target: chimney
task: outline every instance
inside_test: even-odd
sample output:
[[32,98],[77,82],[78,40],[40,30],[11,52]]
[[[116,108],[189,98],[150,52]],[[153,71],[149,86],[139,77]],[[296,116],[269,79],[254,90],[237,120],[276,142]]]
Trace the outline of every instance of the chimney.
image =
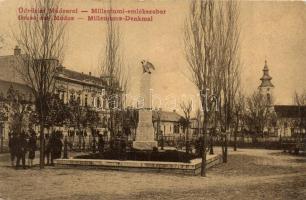
[[17,44],[14,49],[14,55],[20,55],[21,54],[21,50]]
[[175,113],[176,111],[174,108],[173,112]]
[[90,71],[89,74],[90,77],[92,75]]

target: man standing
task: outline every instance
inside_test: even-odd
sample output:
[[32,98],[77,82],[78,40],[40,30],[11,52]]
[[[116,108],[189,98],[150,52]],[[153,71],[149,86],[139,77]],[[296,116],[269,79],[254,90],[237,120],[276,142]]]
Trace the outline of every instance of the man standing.
[[45,150],[44,148],[45,157],[47,160],[47,165],[51,164],[50,163],[50,138],[49,134],[46,134],[44,139],[45,147],[44,145]]
[[99,133],[98,140],[98,150],[101,158],[103,156],[104,148],[104,143],[103,136],[100,134]]
[[9,134],[9,149],[11,157],[11,165],[14,166],[15,166],[14,161],[15,161],[16,153],[17,144],[17,140],[16,136],[12,130]]
[[25,157],[27,146],[26,136],[24,132],[21,133],[21,134],[17,136],[17,141],[16,145],[17,157],[16,168],[17,170],[20,166],[20,158],[22,161],[22,165],[23,169],[26,169],[25,161]]
[[29,148],[29,154],[28,159],[29,167],[32,167],[33,165],[33,161],[35,157],[35,152],[37,147],[36,144],[36,140],[37,140],[35,131],[33,130],[31,131],[31,135],[30,137],[28,146]]

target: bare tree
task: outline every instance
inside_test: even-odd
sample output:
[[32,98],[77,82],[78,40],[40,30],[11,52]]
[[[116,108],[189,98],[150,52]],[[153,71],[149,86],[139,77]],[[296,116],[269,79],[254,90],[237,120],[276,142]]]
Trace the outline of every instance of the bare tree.
[[[185,25],[185,47],[186,57],[190,71],[192,75],[192,80],[202,94],[200,97],[204,116],[203,127],[204,138],[203,136],[203,149],[201,175],[205,176],[207,144],[207,132],[208,124],[212,119],[213,114],[217,106],[217,101],[223,104],[225,115],[223,124],[228,128],[230,123],[230,112],[233,103],[231,99],[235,93],[235,82],[233,82],[236,76],[238,63],[238,43],[239,39],[238,22],[238,11],[237,4],[231,0],[226,2],[207,0],[209,1],[191,1],[188,15]],[[225,101],[221,102],[221,98],[217,100],[210,99],[212,95],[219,97],[223,95]]]
[[[214,21],[215,15],[215,3],[212,1],[191,1],[189,9],[189,14],[186,20],[185,25],[185,47],[186,57],[191,74],[193,83],[195,84],[200,92],[201,93],[211,88],[212,80],[212,73],[214,69],[215,53],[214,45],[215,43]],[[208,107],[207,102],[204,95],[201,95],[200,98],[204,116],[203,125],[203,144],[201,174],[202,176],[206,176],[206,146],[207,141],[206,137],[208,121],[210,117],[210,113],[208,109],[205,109]]]
[[[120,38],[121,36],[119,26],[118,24],[111,20],[107,21],[106,39],[105,50],[103,56],[103,61],[101,65],[101,74],[108,79],[108,88],[106,92],[106,97],[108,101],[109,105],[110,113],[109,127],[111,139],[112,140],[114,136],[116,128],[116,123],[114,117],[115,113],[115,109],[123,109],[124,103],[122,97],[122,93],[127,90],[127,78],[123,63],[123,57],[120,51],[120,46],[121,42]],[[109,7],[112,8],[112,2],[110,1]],[[109,17],[111,17],[111,13],[109,13]]]
[[19,21],[19,33],[15,37],[18,44],[24,52],[24,54],[20,55],[17,70],[23,79],[29,86],[31,88],[35,98],[36,108],[36,113],[38,111],[40,127],[40,168],[44,168],[44,130],[47,113],[46,107],[48,95],[54,92],[55,78],[60,61],[63,59],[64,37],[65,24],[59,21],[53,20],[56,13],[48,12],[49,9],[59,7],[60,5],[60,0],[35,0],[31,6],[35,8],[46,9],[46,13],[42,13],[39,20],[23,21]]
[[[236,101],[240,83],[240,72],[239,37],[240,36],[239,29],[239,22],[238,24],[239,14],[238,5],[236,1],[228,1],[224,4],[220,3],[219,6],[219,16],[217,20],[217,49],[217,66],[219,66],[217,73],[218,75],[216,79],[220,85],[219,87],[220,103],[220,120],[222,125],[222,130],[225,131],[224,137],[224,156],[223,161],[227,163],[227,134],[232,130],[234,119],[233,120],[234,111],[235,99]],[[222,98],[223,102],[221,102]]]
[[22,95],[19,91],[14,89],[12,85],[8,90],[7,93],[7,98],[9,107],[10,123],[10,127],[16,134],[20,134],[27,126],[29,122],[29,117],[32,110],[32,103]]
[[4,133],[3,128],[3,122],[7,121],[9,116],[9,107],[8,102],[6,98],[2,92],[0,92],[0,152],[3,152]]
[[190,120],[190,116],[192,109],[192,101],[188,101],[187,103],[183,102],[180,105],[181,108],[184,114],[184,118],[185,134],[185,143],[186,153],[189,153],[190,146],[189,143],[189,132]]
[[299,118],[297,122],[296,121],[296,125],[301,129],[303,128],[306,129],[306,117],[305,119],[306,113],[306,90],[305,90],[301,93],[295,92],[293,98],[293,100],[294,104],[298,106],[298,112]]
[[273,117],[273,113],[271,109],[271,101],[263,94],[258,91],[255,91],[251,96],[246,99],[246,123],[250,131],[255,131],[263,136],[264,134],[264,130],[269,124],[271,120],[271,117]]
[[240,92],[236,98],[235,102],[234,103],[233,119],[234,127],[234,151],[237,151],[237,139],[238,129],[240,125],[241,125],[243,121],[243,117],[245,113],[245,99],[244,95]]
[[303,92],[299,94],[299,93],[295,91],[293,98],[294,105],[295,104],[299,106],[301,106],[306,105],[306,90],[304,91]]
[[201,130],[202,120],[203,122],[202,118],[202,114],[200,113],[202,113],[200,109],[197,109],[195,115],[196,120],[197,124],[196,126],[197,128],[197,134],[200,135],[201,135]]

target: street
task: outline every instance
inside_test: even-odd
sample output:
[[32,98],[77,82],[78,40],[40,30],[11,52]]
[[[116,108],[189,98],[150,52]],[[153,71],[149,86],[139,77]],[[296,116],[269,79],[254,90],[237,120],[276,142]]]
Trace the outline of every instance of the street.
[[40,171],[37,166],[33,169],[21,170],[17,170],[4,165],[9,165],[8,156],[4,155],[0,155],[1,164],[0,171],[0,198],[7,200],[28,199],[74,199],[89,199],[93,200],[98,199],[287,199],[306,199],[306,157],[290,155],[277,150],[243,149],[238,149],[238,152],[229,151],[229,159],[227,164],[222,164],[209,170],[206,177],[194,176],[188,176],[153,173],[139,173],[112,171],[94,170],[62,169],[54,169],[52,166]]

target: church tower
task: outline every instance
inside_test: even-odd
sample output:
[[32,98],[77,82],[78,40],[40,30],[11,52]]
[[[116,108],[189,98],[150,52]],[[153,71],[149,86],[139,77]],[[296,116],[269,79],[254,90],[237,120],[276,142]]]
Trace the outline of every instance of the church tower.
[[269,75],[269,71],[267,63],[267,60],[265,60],[265,63],[263,71],[263,75],[260,80],[261,80],[261,85],[260,83],[259,89],[260,93],[266,96],[268,100],[272,103],[272,94],[274,86],[271,82],[272,77]]

